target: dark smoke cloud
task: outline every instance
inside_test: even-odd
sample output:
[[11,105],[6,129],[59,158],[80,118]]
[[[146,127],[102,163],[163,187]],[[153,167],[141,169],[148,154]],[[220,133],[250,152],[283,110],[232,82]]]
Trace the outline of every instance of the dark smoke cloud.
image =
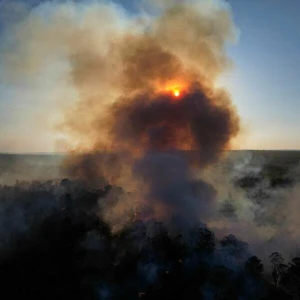
[[134,174],[145,182],[149,187],[148,192],[144,194],[146,202],[140,212],[142,219],[147,219],[155,217],[166,222],[172,222],[172,217],[178,218],[175,223],[180,222],[180,226],[188,227],[195,224],[200,220],[205,221],[205,216],[210,215],[213,208],[213,203],[216,196],[216,192],[213,187],[201,180],[194,180],[190,173],[188,161],[183,157],[177,154],[156,152],[150,152],[137,162],[134,169]]
[[199,158],[202,165],[206,165],[216,160],[229,145],[231,138],[236,135],[239,129],[238,118],[233,109],[228,103],[208,97],[198,84],[196,86],[185,92],[180,99],[176,99],[171,95],[165,95],[147,94],[139,95],[129,100],[123,99],[114,106],[112,112],[112,116],[115,122],[111,131],[113,143],[117,148],[135,148],[141,151],[154,150],[158,151],[175,150],[198,150]]
[[[205,90],[200,88],[198,83],[184,91],[180,99],[174,99],[173,95],[151,92],[135,95],[130,98],[123,98],[116,103],[112,105],[110,113],[111,124],[107,125],[111,143],[110,150],[105,153],[87,154],[69,157],[66,161],[66,167],[69,172],[70,176],[83,179],[93,186],[102,186],[105,179],[112,183],[124,182],[123,177],[129,176],[130,180],[144,186],[137,197],[140,197],[140,205],[136,208],[141,216],[146,219],[154,217],[168,222],[171,216],[179,214],[185,224],[193,224],[199,220],[207,220],[213,211],[215,194],[214,188],[204,182],[194,178],[191,173],[191,167],[203,168],[217,161],[224,151],[230,144],[231,137],[237,134],[239,127],[238,118],[229,102],[225,99],[206,95]],[[121,208],[134,203],[121,197],[114,211],[114,224],[117,218],[124,219],[125,215]],[[189,155],[184,151],[196,150],[196,155]],[[94,149],[102,149],[100,145]],[[122,154],[118,149],[126,152]],[[125,184],[121,186],[129,187]],[[140,185],[137,189],[141,189]]]

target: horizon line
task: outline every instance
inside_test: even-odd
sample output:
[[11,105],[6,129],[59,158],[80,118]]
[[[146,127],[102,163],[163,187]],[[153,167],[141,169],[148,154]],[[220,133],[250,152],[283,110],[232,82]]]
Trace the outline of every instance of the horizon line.
[[[70,152],[1,152],[0,150],[0,155],[65,155],[69,153]],[[279,151],[293,152],[300,151],[300,149],[232,149],[228,150],[223,150],[224,152],[235,151]],[[196,150],[182,150],[185,151],[198,151]]]

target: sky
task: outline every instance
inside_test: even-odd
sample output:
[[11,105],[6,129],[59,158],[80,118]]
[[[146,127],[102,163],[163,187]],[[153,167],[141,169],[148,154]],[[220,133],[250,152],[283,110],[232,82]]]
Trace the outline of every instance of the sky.
[[[300,59],[299,55],[300,41],[300,1],[292,0],[229,0],[235,23],[239,31],[239,37],[236,44],[228,48],[228,52],[234,63],[234,68],[220,79],[220,84],[226,87],[229,91],[241,117],[243,129],[238,145],[239,149],[300,149],[300,135],[298,134],[300,109]],[[58,98],[55,89],[55,80],[46,82],[41,81],[43,87],[47,86],[49,93],[44,95],[44,99],[40,99],[40,94],[37,86],[8,85],[1,80],[1,65],[0,68],[0,152],[51,152],[59,150],[56,136],[51,129],[55,120],[55,108],[60,105],[51,99]],[[128,1],[120,1],[131,10],[133,4]],[[71,92],[66,90],[60,97],[68,97]],[[39,101],[46,103],[42,107],[38,105]],[[4,18],[5,14],[1,13],[0,18]],[[50,111],[54,114],[49,117]],[[46,120],[43,124],[42,120]]]
[[299,116],[300,112],[300,87],[299,83],[300,69],[299,49],[300,45],[300,1],[288,0],[229,0],[236,24],[240,31],[240,35],[238,44],[230,48],[229,52],[235,64],[235,71],[225,79],[226,85],[231,92],[240,114],[246,123],[247,137],[244,148],[275,149],[300,149],[300,138],[298,131],[300,124]]

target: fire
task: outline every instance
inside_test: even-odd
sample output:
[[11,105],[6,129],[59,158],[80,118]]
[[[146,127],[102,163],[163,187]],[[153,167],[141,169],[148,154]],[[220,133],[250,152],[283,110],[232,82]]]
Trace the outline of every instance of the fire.
[[180,90],[179,89],[175,89],[173,92],[173,93],[175,97],[179,97],[180,95]]
[[183,90],[187,89],[183,83],[178,83],[172,84],[172,83],[163,87],[163,89],[165,92],[170,94],[177,98],[179,98],[182,94]]

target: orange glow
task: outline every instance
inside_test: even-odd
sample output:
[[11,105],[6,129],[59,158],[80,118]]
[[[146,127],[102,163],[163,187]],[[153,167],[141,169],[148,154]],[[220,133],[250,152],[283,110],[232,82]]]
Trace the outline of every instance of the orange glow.
[[180,95],[180,90],[176,89],[173,91],[173,93],[175,97],[179,97]]
[[167,93],[171,93],[173,96],[177,98],[181,96],[182,93],[185,88],[186,87],[182,84],[173,84],[166,86],[164,89]]
[[163,84],[157,84],[156,89],[159,92],[165,93],[170,95],[175,98],[179,98],[185,93],[188,88],[188,87],[187,83],[182,80],[173,80],[171,81],[166,82]]

